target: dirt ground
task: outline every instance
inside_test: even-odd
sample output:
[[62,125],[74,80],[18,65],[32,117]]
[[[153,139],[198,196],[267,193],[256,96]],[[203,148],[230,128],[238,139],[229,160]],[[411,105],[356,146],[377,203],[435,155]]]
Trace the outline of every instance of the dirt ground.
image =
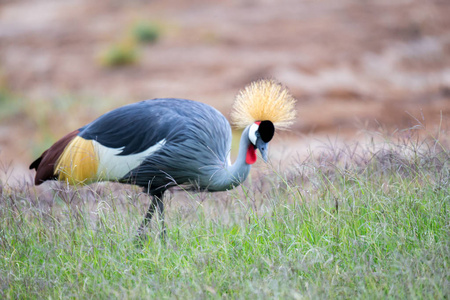
[[[198,100],[212,105],[228,116],[237,91],[253,80],[261,78],[275,78],[287,86],[298,100],[298,120],[288,135],[282,135],[275,141],[272,154],[303,152],[327,137],[351,140],[360,138],[361,131],[382,128],[392,131],[407,128],[422,123],[432,130],[439,125],[448,128],[450,113],[450,3],[446,0],[341,0],[302,1],[298,0],[190,1],[48,0],[2,0],[0,4],[0,83],[5,89],[26,99],[23,105],[38,99],[53,99],[61,95],[88,96],[99,101],[113,101],[118,105],[158,97],[178,97]],[[99,54],[113,43],[122,40],[139,19],[155,22],[161,27],[161,37],[155,44],[139,46],[139,59],[135,64],[116,68],[106,67],[99,62]],[[35,139],[35,133],[23,128],[24,119],[12,121],[0,120],[0,162],[13,165],[17,174],[30,174],[26,168],[33,156],[18,140]],[[75,110],[72,117],[78,118]]]

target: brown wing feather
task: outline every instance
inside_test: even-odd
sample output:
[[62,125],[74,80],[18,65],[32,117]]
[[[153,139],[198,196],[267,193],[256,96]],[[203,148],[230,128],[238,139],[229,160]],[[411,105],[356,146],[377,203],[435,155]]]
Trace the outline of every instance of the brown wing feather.
[[52,180],[57,178],[54,173],[54,169],[58,160],[58,159],[63,152],[65,148],[72,139],[76,137],[80,130],[75,130],[62,138],[55,143],[48,149],[37,159],[30,165],[29,169],[36,169],[35,184],[38,185],[47,180]]

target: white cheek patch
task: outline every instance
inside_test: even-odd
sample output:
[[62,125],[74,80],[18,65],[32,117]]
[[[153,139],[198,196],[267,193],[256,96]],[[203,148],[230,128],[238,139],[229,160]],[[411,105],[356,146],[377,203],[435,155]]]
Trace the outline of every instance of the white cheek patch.
[[252,124],[249,129],[249,134],[248,132],[249,140],[253,143],[251,144],[256,145],[256,139],[257,141],[256,132],[258,130],[259,126],[258,124]]

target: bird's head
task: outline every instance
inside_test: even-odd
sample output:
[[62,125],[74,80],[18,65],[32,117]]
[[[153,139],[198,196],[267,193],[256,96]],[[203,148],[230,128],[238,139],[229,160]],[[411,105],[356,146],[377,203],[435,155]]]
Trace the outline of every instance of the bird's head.
[[256,162],[256,152],[257,148],[260,151],[261,155],[265,162],[269,161],[268,160],[268,144],[273,137],[275,132],[275,128],[273,124],[270,120],[266,120],[262,121],[257,121],[250,126],[248,132],[248,137],[251,144],[249,146],[247,150],[246,163],[248,164],[252,164]]
[[240,128],[248,127],[248,137],[251,144],[247,151],[246,163],[251,164],[256,161],[256,148],[260,151],[263,159],[267,162],[267,149],[268,143],[274,135],[275,129],[280,130],[284,130],[288,129],[295,119],[296,115],[295,106],[295,100],[286,88],[274,80],[261,80],[253,82],[242,90],[240,92],[236,98],[231,116],[234,126]]

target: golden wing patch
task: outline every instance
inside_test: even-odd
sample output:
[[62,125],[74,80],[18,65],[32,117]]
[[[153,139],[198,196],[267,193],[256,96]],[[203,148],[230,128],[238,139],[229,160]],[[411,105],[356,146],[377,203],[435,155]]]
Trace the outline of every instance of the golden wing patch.
[[55,170],[55,175],[58,175],[58,179],[62,181],[66,181],[71,184],[88,183],[96,178],[99,163],[98,156],[91,140],[86,140],[78,136],[76,136],[66,147],[57,162]]

